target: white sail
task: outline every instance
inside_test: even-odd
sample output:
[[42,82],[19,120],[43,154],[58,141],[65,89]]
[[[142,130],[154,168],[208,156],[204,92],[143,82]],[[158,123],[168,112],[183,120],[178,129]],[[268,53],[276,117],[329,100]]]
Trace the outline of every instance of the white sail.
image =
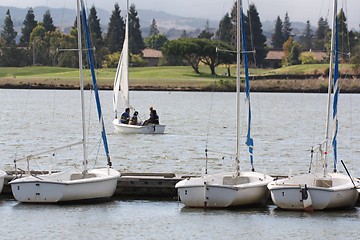
[[116,73],[114,81],[114,89],[113,108],[115,113],[118,111],[117,106],[118,108],[119,98],[119,90],[121,93],[121,95],[125,105],[125,107],[130,107],[129,100],[129,93],[128,72],[129,55],[128,50],[128,17],[126,18],[125,39],[123,44],[123,48],[120,56]]

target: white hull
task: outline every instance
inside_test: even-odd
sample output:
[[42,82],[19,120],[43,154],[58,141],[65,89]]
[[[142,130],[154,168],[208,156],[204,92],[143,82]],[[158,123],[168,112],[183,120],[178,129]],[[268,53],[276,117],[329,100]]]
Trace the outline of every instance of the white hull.
[[141,126],[143,125],[137,125],[123,124],[119,122],[119,119],[114,119],[113,122],[116,132],[120,133],[131,134],[163,134],[165,131],[165,125],[157,124],[152,124]]
[[84,179],[82,172],[62,172],[50,174],[34,176],[29,176],[13,180],[10,183],[15,199],[21,202],[44,203],[52,203],[66,201],[86,200],[106,198],[110,197],[115,193],[118,178],[121,174],[117,171],[109,168],[104,168],[98,169],[89,170]]
[[[317,177],[313,174],[305,174],[275,181],[268,184],[268,187],[271,193],[272,200],[276,206],[283,209],[300,210],[320,210],[332,208],[345,208],[354,206],[358,198],[358,192],[348,176],[338,173],[330,173],[324,178]],[[358,186],[359,182],[354,180],[355,184]]]
[[234,178],[232,173],[222,173],[211,175],[207,175],[203,177],[191,178],[183,180],[176,184],[175,186],[178,190],[178,194],[183,204],[188,207],[198,207],[221,208],[233,206],[260,204],[264,203],[269,197],[269,192],[266,185],[274,179],[270,176],[254,172],[242,172],[239,177]]
[[7,175],[7,173],[3,171],[0,170],[0,193],[1,193],[3,188],[4,182],[4,180]]

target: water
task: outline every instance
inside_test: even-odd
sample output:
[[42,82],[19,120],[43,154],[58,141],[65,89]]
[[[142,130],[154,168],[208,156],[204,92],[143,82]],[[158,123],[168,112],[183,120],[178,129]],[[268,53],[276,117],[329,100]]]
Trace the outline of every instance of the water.
[[[289,238],[296,239],[340,238],[357,239],[356,229],[359,219],[359,210],[318,212],[312,214],[280,211],[271,205],[264,208],[210,211],[187,209],[175,201],[126,201],[118,199],[107,203],[83,205],[35,205],[19,204],[11,199],[0,199],[0,212],[4,220],[0,225],[2,239],[31,239],[36,238],[68,239],[72,238],[81,239],[178,239],[228,239],[232,238],[279,239]],[[100,91],[111,157],[115,168],[123,172],[170,172],[178,174],[200,174],[205,168],[205,149],[208,148],[208,172],[215,172],[233,169],[235,146],[235,93],[172,92],[131,92],[131,100],[143,120],[149,115],[149,107],[153,106],[159,114],[161,122],[167,125],[165,135],[122,135],[114,133],[112,125],[112,96],[110,91]],[[255,143],[254,156],[256,171],[285,175],[290,171],[297,173],[307,172],[310,159],[310,149],[324,139],[326,95],[320,94],[252,93],[253,121],[252,131]],[[0,119],[2,123],[0,130],[0,169],[10,170],[14,168],[13,159],[79,141],[81,137],[79,91],[39,90],[0,90]],[[360,95],[341,94],[339,105],[339,159],[343,159],[353,176],[360,176],[358,164],[360,144],[359,121]],[[56,152],[55,157],[44,153],[30,164],[31,169],[46,169],[51,165],[52,169],[65,169],[73,165],[80,167],[82,156],[80,146]],[[100,139],[96,136],[90,138],[90,165],[105,166],[102,148],[93,145]],[[92,109],[85,115],[92,120],[86,130],[92,135],[99,130],[92,96],[86,93],[86,103]],[[241,147],[241,169],[250,170],[246,147]],[[241,138],[244,143],[246,116],[241,116]],[[25,168],[27,163],[19,162],[18,167]],[[344,172],[343,167],[338,165],[339,171]]]

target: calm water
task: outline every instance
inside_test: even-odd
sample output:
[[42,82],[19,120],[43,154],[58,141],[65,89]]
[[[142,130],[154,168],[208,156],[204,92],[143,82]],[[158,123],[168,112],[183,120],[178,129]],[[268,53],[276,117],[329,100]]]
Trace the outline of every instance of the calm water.
[[[106,203],[90,205],[61,205],[49,206],[20,204],[10,199],[0,199],[0,212],[4,220],[1,224],[2,239],[31,239],[35,237],[64,238],[91,239],[95,236],[100,239],[228,239],[238,237],[261,239],[269,238],[274,239],[316,239],[357,238],[356,228],[359,220],[359,209],[339,212],[305,213],[279,211],[272,206],[256,209],[209,211],[183,209],[181,203],[162,201],[128,201],[116,200]],[[126,172],[170,172],[178,174],[200,174],[205,166],[205,149],[208,148],[208,172],[214,172],[233,169],[232,163],[235,150],[235,93],[164,92],[131,92],[131,100],[144,120],[148,117],[149,106],[153,106],[159,113],[161,122],[167,125],[166,135],[115,135],[111,122],[113,117],[111,91],[103,91],[101,97],[110,151],[114,168]],[[252,93],[253,119],[252,131],[255,143],[255,170],[272,174],[307,172],[310,159],[310,149],[324,138],[326,96],[321,94]],[[38,90],[0,90],[1,112],[0,145],[0,169],[13,170],[13,159],[79,141],[81,137],[79,91]],[[360,153],[360,130],[359,121],[360,95],[350,95],[342,94],[340,99],[339,114],[340,127],[338,140],[339,150],[339,159],[343,159],[353,176],[360,176],[358,161]],[[50,164],[53,169],[65,169],[70,165],[80,166],[82,156],[79,146],[56,152],[55,157],[43,155],[31,164],[31,169],[47,169]],[[99,137],[90,137],[90,165],[104,165],[103,152],[95,143],[99,141]],[[86,102],[91,111],[85,114],[91,120],[87,130],[91,136],[98,130],[93,97],[87,93]],[[242,146],[241,169],[250,170],[246,147]],[[246,135],[245,124],[242,124],[242,135]],[[25,163],[19,163],[19,167],[25,168]],[[241,123],[247,119],[242,115]],[[344,169],[339,165],[339,171]]]

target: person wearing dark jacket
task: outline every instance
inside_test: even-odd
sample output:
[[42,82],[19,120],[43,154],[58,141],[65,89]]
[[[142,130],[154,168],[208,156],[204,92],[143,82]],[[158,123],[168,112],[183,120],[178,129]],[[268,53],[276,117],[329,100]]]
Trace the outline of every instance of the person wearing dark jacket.
[[129,123],[130,117],[130,108],[126,108],[124,114],[123,112],[120,119],[120,123],[127,124]]

